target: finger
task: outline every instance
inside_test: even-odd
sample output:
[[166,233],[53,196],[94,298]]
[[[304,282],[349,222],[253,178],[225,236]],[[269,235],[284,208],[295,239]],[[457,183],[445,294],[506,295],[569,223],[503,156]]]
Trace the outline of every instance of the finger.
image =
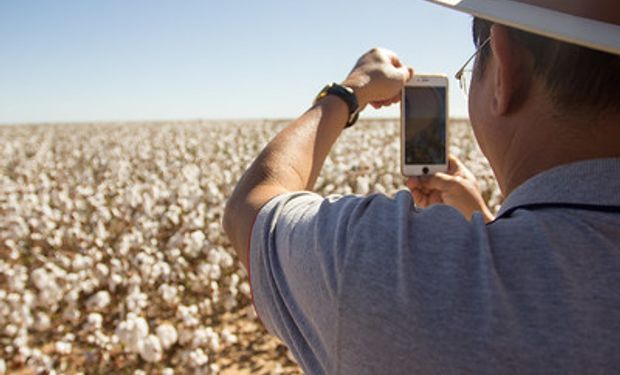
[[418,205],[421,205],[424,199],[424,194],[423,194],[417,189],[413,189],[415,190],[411,190],[411,194],[415,203]]
[[456,174],[457,172],[461,170],[463,165],[458,158],[451,154],[449,155],[448,172],[448,173],[452,175]]
[[435,190],[428,196],[428,204],[438,204],[443,203],[443,200],[439,191]]
[[422,208],[426,208],[429,204],[428,200],[428,196],[425,194],[420,193],[417,189],[416,191],[412,192],[413,199],[416,206]]
[[438,172],[423,181],[424,187],[428,189],[433,190],[445,191],[449,189],[454,183],[454,177],[450,175],[444,173]]
[[401,68],[403,65],[399,58],[398,57],[395,53],[393,53],[390,55],[390,59],[393,66],[397,68]]
[[419,178],[417,177],[409,177],[405,183],[407,187],[411,190],[416,189],[418,189],[422,187],[422,183],[421,183]]
[[414,74],[414,70],[413,67],[409,66],[407,67],[409,75],[408,76],[408,80],[412,80],[410,79],[413,78]]
[[384,100],[376,102],[375,103],[381,107],[387,107],[393,104],[392,99],[387,99],[389,100]]

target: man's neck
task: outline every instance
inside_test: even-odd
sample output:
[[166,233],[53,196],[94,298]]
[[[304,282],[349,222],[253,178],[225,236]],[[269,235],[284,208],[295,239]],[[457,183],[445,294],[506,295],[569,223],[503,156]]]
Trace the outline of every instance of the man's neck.
[[[595,124],[544,123],[538,123],[534,122],[524,127],[520,134],[516,135],[517,140],[509,149],[504,160],[503,176],[498,176],[502,192],[506,196],[524,182],[538,174],[554,167],[578,161],[613,157],[620,158],[620,118],[615,118],[608,121]],[[531,126],[544,126],[548,131],[541,132],[539,127],[535,133]],[[533,131],[527,135],[522,132]]]

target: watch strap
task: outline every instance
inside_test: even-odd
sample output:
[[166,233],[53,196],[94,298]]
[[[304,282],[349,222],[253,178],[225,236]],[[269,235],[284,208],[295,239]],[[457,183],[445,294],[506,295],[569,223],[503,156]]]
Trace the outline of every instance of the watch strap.
[[338,84],[334,82],[327,85],[321,90],[315,99],[314,103],[316,103],[320,100],[329,95],[333,95],[337,96],[343,100],[347,104],[349,111],[349,118],[345,127],[346,128],[351,127],[358,120],[359,116],[359,104],[355,95],[352,89],[348,87]]

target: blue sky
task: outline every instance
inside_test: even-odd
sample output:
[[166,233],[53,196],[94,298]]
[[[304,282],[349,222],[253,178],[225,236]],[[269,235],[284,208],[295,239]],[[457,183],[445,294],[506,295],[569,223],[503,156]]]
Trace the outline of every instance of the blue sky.
[[[197,1],[119,0],[93,1],[20,1],[0,1],[0,123],[129,120],[165,119],[280,118],[294,117],[306,110],[316,93],[328,82],[343,80],[361,54],[375,46],[392,49],[418,72],[453,74],[474,50],[471,40],[470,17],[420,0],[350,1]],[[451,79],[450,101],[452,117],[463,117],[468,113],[456,80]],[[398,107],[380,111],[367,109],[362,116],[398,116]]]

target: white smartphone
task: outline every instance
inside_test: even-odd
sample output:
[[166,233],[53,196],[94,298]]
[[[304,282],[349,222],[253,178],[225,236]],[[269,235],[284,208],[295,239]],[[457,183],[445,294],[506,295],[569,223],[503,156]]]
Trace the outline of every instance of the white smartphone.
[[401,171],[404,176],[416,176],[429,175],[439,172],[445,172],[448,168],[448,100],[448,79],[446,75],[415,75],[407,82],[402,91],[401,106]]

